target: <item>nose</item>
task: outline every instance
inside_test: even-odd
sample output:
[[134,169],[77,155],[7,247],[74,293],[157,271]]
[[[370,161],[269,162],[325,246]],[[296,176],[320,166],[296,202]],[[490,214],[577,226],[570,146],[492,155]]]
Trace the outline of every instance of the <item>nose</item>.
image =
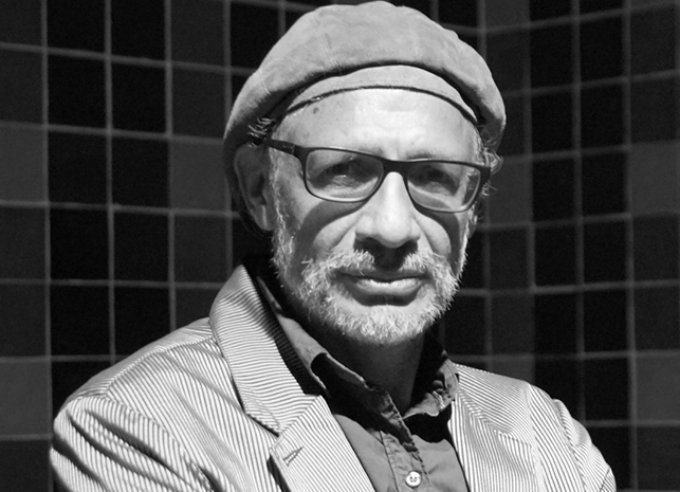
[[420,237],[421,231],[415,215],[417,211],[408,193],[404,179],[400,173],[392,172],[386,175],[379,189],[360,210],[361,215],[356,226],[356,234],[358,242],[374,241],[386,248],[395,249],[407,244],[416,242]]

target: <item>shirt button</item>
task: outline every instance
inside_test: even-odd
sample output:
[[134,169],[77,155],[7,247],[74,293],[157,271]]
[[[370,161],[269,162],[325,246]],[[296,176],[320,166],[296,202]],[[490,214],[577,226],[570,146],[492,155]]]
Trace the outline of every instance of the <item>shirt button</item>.
[[414,488],[418,487],[421,483],[422,479],[421,478],[421,474],[415,471],[412,471],[406,476],[405,481],[406,483],[409,487]]

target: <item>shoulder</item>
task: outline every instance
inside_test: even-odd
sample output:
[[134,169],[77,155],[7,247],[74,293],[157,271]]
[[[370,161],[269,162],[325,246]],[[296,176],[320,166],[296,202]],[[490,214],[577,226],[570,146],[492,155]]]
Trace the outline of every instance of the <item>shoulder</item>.
[[459,377],[459,385],[462,396],[484,409],[489,411],[498,410],[505,414],[509,410],[541,410],[553,413],[557,416],[563,407],[560,403],[550,397],[546,392],[534,385],[525,381],[458,364],[455,364]]
[[204,318],[172,332],[164,337],[144,347],[135,353],[93,377],[79,389],[67,400],[67,404],[85,398],[93,399],[101,398],[117,401],[133,407],[146,404],[145,400],[156,398],[169,399],[176,388],[190,389],[216,383],[226,385],[229,379],[228,365],[222,356],[213,335],[208,319]]
[[558,490],[565,489],[559,484],[572,468],[586,490],[615,490],[614,480],[610,469],[598,449],[594,446],[586,429],[573,418],[563,403],[550,397],[545,391],[527,382],[456,364],[459,377],[459,404],[478,419],[490,424],[495,430],[531,445],[546,470],[546,481],[554,484]]

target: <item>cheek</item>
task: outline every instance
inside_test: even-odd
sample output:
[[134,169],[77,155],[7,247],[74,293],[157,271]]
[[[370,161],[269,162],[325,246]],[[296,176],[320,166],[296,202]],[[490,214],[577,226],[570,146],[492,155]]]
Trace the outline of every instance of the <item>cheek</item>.
[[438,216],[425,219],[422,225],[423,234],[429,248],[434,252],[449,259],[449,261],[457,261],[461,250],[466,245],[466,236],[469,232],[470,222],[469,215],[450,214],[442,214]]

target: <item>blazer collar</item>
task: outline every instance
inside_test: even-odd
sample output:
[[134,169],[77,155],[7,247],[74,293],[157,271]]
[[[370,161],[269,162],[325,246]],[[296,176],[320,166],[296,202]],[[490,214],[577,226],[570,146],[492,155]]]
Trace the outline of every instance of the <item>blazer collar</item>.
[[240,266],[221,290],[211,310],[210,320],[217,343],[228,363],[245,412],[278,437],[270,450],[272,461],[289,488],[293,492],[338,491],[369,491],[373,489],[369,479],[323,397],[303,389],[296,378],[296,374],[304,378],[305,371],[268,306],[263,302],[257,289],[245,268]]

